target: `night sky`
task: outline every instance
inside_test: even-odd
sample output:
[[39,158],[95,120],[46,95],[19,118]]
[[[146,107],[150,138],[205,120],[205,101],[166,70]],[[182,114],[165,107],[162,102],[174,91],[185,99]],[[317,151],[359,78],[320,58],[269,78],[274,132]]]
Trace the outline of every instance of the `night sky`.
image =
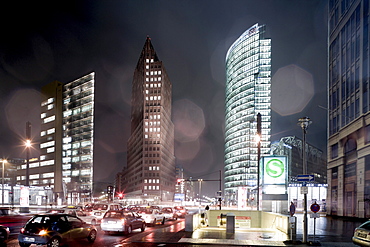
[[[42,86],[55,80],[66,83],[92,72],[96,71],[95,106],[94,181],[112,183],[116,174],[126,165],[127,140],[130,134],[130,104],[133,73],[147,36],[150,37],[159,58],[163,62],[173,86],[173,99],[172,118],[175,125],[175,148],[176,164],[182,166],[187,174],[195,179],[218,179],[219,170],[223,171],[224,157],[224,107],[225,85],[225,56],[230,45],[247,29],[256,23],[266,24],[266,37],[272,39],[272,132],[271,141],[278,141],[282,136],[295,135],[302,138],[302,131],[297,124],[299,118],[309,116],[313,122],[307,132],[307,141],[320,149],[326,154],[327,60],[327,0],[217,0],[187,1],[88,0],[84,1],[50,1],[42,5],[33,0],[2,4],[0,17],[1,23],[0,54],[0,155],[4,158],[26,158],[23,143],[27,121],[31,121],[33,141],[36,147],[39,140],[40,124],[40,91]],[[218,187],[218,182],[203,182],[203,193],[213,197]],[[31,155],[38,156],[36,148]]]

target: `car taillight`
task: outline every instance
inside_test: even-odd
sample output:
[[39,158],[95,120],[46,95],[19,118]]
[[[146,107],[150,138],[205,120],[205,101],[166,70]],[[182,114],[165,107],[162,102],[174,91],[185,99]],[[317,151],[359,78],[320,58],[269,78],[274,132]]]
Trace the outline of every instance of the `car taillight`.
[[125,219],[123,217],[121,220],[122,225],[123,224],[125,224]]
[[37,234],[41,236],[48,234],[47,233],[47,231],[46,230],[42,230]]
[[20,232],[23,234],[25,232],[25,228],[21,228]]

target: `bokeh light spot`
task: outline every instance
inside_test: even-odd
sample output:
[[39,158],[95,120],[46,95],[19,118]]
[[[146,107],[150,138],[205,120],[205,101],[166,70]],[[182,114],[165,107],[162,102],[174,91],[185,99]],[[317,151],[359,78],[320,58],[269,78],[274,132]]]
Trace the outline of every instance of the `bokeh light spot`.
[[203,110],[198,106],[191,101],[186,99],[181,100],[177,101],[173,104],[173,120],[175,131],[175,140],[179,142],[189,142],[194,141],[198,139],[202,133],[205,127],[205,120]]
[[271,93],[272,91],[271,108],[282,116],[286,116],[298,113],[302,111],[305,108],[312,98],[314,94],[314,83],[312,75],[310,73],[296,65],[290,65],[279,69],[275,74],[272,79],[272,86]]

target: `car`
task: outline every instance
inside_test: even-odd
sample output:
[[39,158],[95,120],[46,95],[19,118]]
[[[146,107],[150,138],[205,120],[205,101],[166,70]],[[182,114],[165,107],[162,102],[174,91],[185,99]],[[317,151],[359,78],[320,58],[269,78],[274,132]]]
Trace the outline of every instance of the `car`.
[[97,229],[92,225],[88,224],[79,218],[68,214],[37,214],[32,217],[24,226],[21,230],[18,236],[19,245],[22,247],[29,247],[31,244],[42,245],[57,247],[62,244],[70,242],[76,239],[86,239],[90,242],[94,242],[97,235]]
[[355,228],[354,234],[352,238],[352,242],[357,245],[364,246],[370,246],[370,220],[366,222]]
[[47,211],[46,213],[61,213],[68,214],[70,215],[79,217],[79,218],[88,223],[93,225],[97,225],[99,220],[98,219],[96,216],[88,214],[88,212],[84,212],[83,210],[75,208],[65,207],[67,208],[52,209]]
[[164,215],[166,220],[177,220],[178,216],[177,215],[173,209],[174,208],[169,207],[165,207],[161,209],[161,211]]
[[139,215],[135,212],[125,211],[120,210],[118,211],[110,211],[106,212],[102,220],[101,219],[101,224],[100,226],[102,230],[106,233],[118,232],[122,232],[125,234],[129,234],[133,231],[131,230],[139,229],[143,232],[144,232],[146,225],[146,223],[144,219]]
[[188,212],[186,208],[182,206],[176,206],[174,207],[175,213],[176,214],[178,218],[184,218],[186,214],[187,216]]
[[11,233],[18,233],[20,230],[24,225],[33,215],[29,214],[20,214],[16,212],[10,208],[9,208],[4,207],[0,208],[0,222],[2,226],[8,227]]
[[165,222],[165,217],[163,213],[162,213],[157,209],[146,208],[138,212],[138,213],[145,221],[147,225],[155,225],[159,223],[160,224],[164,224]]
[[1,225],[0,226],[0,244],[4,243],[9,237],[10,233],[10,231],[8,227]]
[[97,203],[93,205],[92,210],[90,213],[92,215],[96,217],[99,223],[100,223],[101,220],[106,212],[110,210],[119,210],[121,209],[121,205],[118,203]]

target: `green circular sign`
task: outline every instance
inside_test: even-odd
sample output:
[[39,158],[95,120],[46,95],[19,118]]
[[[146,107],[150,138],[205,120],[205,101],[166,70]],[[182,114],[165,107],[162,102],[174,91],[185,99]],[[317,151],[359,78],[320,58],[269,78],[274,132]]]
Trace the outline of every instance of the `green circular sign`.
[[271,160],[267,162],[266,167],[266,171],[267,175],[273,178],[277,178],[284,174],[284,170],[285,172],[284,163],[279,159],[271,159]]

